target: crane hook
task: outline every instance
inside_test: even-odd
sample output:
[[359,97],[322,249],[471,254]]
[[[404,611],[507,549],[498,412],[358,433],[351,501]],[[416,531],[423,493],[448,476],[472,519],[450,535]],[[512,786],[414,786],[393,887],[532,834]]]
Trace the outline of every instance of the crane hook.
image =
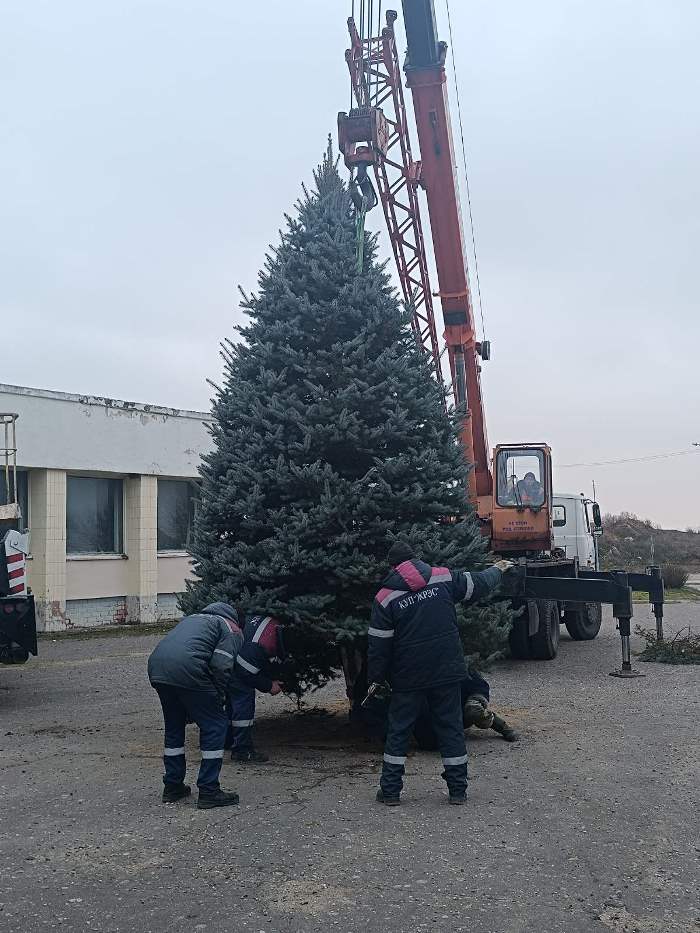
[[361,275],[364,265],[364,230],[366,213],[374,208],[378,202],[377,195],[371,180],[367,173],[367,164],[358,164],[356,170],[356,174],[350,178],[350,196],[356,211],[356,242],[357,272]]

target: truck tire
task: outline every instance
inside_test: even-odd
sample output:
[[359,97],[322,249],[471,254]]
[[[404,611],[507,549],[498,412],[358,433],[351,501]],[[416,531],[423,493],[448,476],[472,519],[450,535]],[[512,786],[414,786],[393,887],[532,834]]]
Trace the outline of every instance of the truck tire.
[[600,603],[587,603],[579,610],[564,612],[564,622],[571,637],[575,640],[593,640],[597,635],[601,627],[602,619],[602,608]]
[[529,638],[530,655],[533,659],[550,660],[556,657],[559,645],[560,625],[559,609],[556,601],[548,600],[537,600],[537,607],[539,618],[539,627],[537,632]]
[[528,635],[527,620],[516,619],[513,624],[509,637],[509,644],[511,657],[515,659],[527,660],[531,657],[530,650],[530,640]]

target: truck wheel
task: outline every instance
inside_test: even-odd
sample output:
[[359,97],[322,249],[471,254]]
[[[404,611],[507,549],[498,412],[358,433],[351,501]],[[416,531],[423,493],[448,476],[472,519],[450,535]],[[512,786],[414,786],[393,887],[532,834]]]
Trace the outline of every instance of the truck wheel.
[[527,629],[527,621],[523,622],[522,619],[515,621],[509,635],[509,644],[511,656],[515,659],[527,660],[531,657],[530,650],[530,642]]
[[530,652],[532,659],[550,660],[556,657],[559,645],[560,625],[559,611],[557,602],[550,600],[537,600],[537,607],[539,618],[539,627],[537,632],[529,638]]
[[586,603],[580,610],[564,612],[564,622],[569,633],[574,640],[591,640],[596,637],[601,627],[602,619],[602,608],[600,603]]

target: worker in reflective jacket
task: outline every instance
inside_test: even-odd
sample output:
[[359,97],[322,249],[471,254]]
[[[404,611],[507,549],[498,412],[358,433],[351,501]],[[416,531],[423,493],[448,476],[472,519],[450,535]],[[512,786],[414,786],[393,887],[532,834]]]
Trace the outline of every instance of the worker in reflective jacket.
[[196,722],[200,732],[201,763],[197,783],[199,790],[197,808],[202,809],[232,805],[239,802],[238,794],[224,792],[219,785],[228,722],[225,710],[226,699],[237,653],[244,640],[235,609],[228,604],[217,602],[205,607],[201,612],[184,617],[157,645],[148,660],[149,679],[161,702],[165,727],[163,802],[174,802],[190,795],[192,789],[184,783],[186,769],[185,746],[185,729],[188,721]]
[[269,760],[267,755],[255,749],[253,741],[253,729],[255,714],[255,690],[277,696],[282,691],[282,685],[273,675],[272,662],[284,660],[285,652],[281,624],[271,616],[258,615],[247,621],[243,629],[244,641],[237,655],[235,668],[228,695],[228,708],[230,720],[230,729],[226,744],[232,748],[231,759],[243,763],[265,762]]
[[441,754],[451,804],[462,804],[466,801],[467,763],[460,685],[468,675],[457,625],[455,603],[470,603],[482,597],[500,584],[503,573],[513,565],[505,560],[481,572],[470,573],[431,566],[416,558],[411,546],[397,541],[389,551],[388,559],[392,569],[375,599],[368,634],[368,679],[370,686],[388,681],[391,691],[383,766],[377,800],[387,805],[399,805],[408,745],[417,719],[426,700]]

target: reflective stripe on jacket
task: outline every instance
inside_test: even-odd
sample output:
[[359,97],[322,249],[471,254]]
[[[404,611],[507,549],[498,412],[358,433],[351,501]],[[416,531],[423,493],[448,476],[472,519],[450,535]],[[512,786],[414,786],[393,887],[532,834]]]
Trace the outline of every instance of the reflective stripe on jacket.
[[457,625],[455,604],[461,602],[470,603],[482,597],[501,583],[501,571],[494,567],[478,572],[452,571],[448,568],[432,567],[420,560],[408,560],[399,565],[389,574],[374,601],[368,636],[368,681],[380,683],[387,679],[395,691],[421,690],[447,683],[460,681],[468,676]]
[[241,686],[253,687],[262,692],[271,692],[273,679],[270,673],[270,660],[275,657],[283,659],[284,651],[280,624],[272,616],[255,616],[246,622],[243,632],[244,640],[236,659],[234,682]]

